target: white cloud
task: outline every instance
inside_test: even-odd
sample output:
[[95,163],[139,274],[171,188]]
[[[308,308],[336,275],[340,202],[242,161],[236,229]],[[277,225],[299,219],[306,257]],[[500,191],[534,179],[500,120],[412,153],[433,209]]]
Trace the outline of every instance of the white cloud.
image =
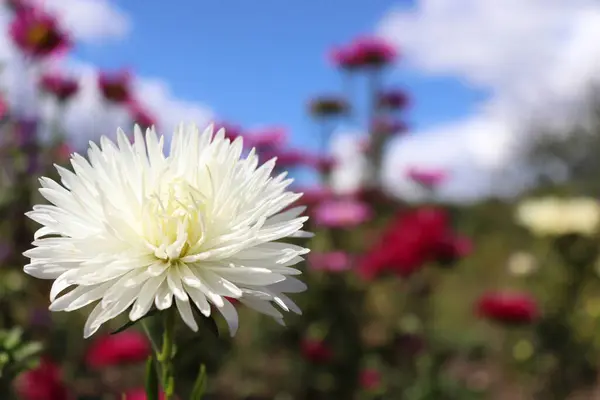
[[[50,128],[58,115],[60,124],[74,146],[78,148],[86,145],[89,140],[97,138],[100,134],[114,136],[119,125],[128,130],[131,124],[128,113],[123,108],[106,105],[100,97],[96,86],[98,72],[94,66],[79,60],[67,59],[57,59],[38,64],[31,64],[22,59],[18,50],[14,48],[6,32],[11,16],[8,11],[0,8],[0,62],[3,67],[0,77],[0,85],[14,111],[28,117],[40,116],[42,121],[47,127],[44,136],[50,135]],[[119,37],[129,30],[129,18],[109,2],[102,0],[44,0],[43,4],[52,9],[62,22],[65,18],[76,39],[83,41],[101,41],[105,38]],[[191,121],[201,124],[206,124],[211,117],[211,110],[203,105],[179,99],[172,93],[165,82],[157,78],[136,77],[133,83],[135,96],[157,120],[157,128],[167,135],[182,121]],[[57,115],[55,104],[39,98],[36,88],[37,76],[43,71],[51,70],[65,71],[79,77],[81,87],[77,95],[70,102],[62,114]]]
[[63,24],[74,36],[77,40],[89,42],[93,42],[116,38],[117,39],[124,37],[130,32],[131,26],[131,21],[129,17],[113,3],[107,0],[37,0],[41,5],[51,12],[60,16]]
[[496,188],[491,182],[500,170],[512,162],[512,146],[530,133],[527,129],[532,121],[543,120],[554,123],[563,123],[571,119],[582,103],[591,82],[600,79],[600,4],[594,0],[420,0],[414,9],[394,10],[384,17],[378,28],[380,34],[396,43],[405,55],[404,65],[432,75],[454,76],[469,85],[485,89],[491,93],[489,99],[469,117],[399,140],[392,148],[387,159],[385,175],[390,187],[398,194],[406,195],[410,190],[401,170],[410,163],[447,167],[453,171],[454,177],[442,191],[445,196],[455,198],[473,198]]

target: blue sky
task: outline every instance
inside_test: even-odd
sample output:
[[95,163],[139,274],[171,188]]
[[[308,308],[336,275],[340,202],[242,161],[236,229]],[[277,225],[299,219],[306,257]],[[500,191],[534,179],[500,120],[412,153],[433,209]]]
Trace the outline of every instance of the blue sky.
[[[131,34],[124,40],[107,44],[78,46],[76,56],[101,67],[109,69],[130,66],[141,75],[160,78],[168,82],[177,97],[206,104],[224,119],[249,127],[268,124],[283,124],[291,130],[293,145],[314,147],[316,128],[305,113],[306,101],[318,93],[341,91],[341,79],[337,71],[327,64],[325,54],[332,45],[346,42],[358,34],[372,32],[385,14],[394,7],[411,7],[410,1],[371,0],[367,1],[349,0],[343,8],[330,1],[314,0],[287,2],[279,0],[202,2],[195,0],[182,0],[170,4],[140,0],[121,0],[114,2],[132,16],[133,28]],[[473,107],[485,97],[485,93],[469,88],[451,77],[428,77],[401,65],[386,75],[386,81],[393,86],[405,87],[414,101],[406,116],[412,128],[422,130],[459,118],[471,112]]]

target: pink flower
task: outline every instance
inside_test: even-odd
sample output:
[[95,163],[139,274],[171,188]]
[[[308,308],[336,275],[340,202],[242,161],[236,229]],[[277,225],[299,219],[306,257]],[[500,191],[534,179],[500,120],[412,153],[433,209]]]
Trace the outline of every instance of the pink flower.
[[378,95],[378,106],[381,107],[393,110],[403,109],[407,106],[409,102],[409,98],[403,90],[395,89],[382,92]]
[[245,139],[247,142],[247,147],[255,147],[259,149],[270,148],[275,148],[279,147],[284,144],[287,140],[287,130],[282,127],[270,127],[249,132]]
[[104,98],[111,103],[122,104],[130,101],[131,97],[130,80],[131,82],[131,72],[124,70],[112,73],[102,72],[98,78],[98,87]]
[[313,165],[317,170],[323,174],[329,174],[335,166],[337,161],[333,156],[325,155],[320,156],[313,157]]
[[79,88],[79,84],[77,80],[57,74],[44,74],[41,78],[39,84],[42,90],[52,95],[62,102],[69,100],[72,96],[76,94]]
[[371,208],[365,203],[351,199],[342,199],[338,200],[330,200],[319,204],[312,214],[317,225],[333,228],[343,228],[354,227],[363,223],[371,219],[373,215]]
[[10,25],[9,32],[14,43],[26,54],[33,57],[44,57],[67,49],[71,45],[70,41],[65,32],[62,31],[54,17],[38,9],[26,7],[16,13]]
[[[146,392],[144,388],[138,388],[124,393],[123,397],[118,399],[121,400],[147,400],[147,397]],[[159,400],[163,400],[167,398],[166,397],[163,391],[159,394]]]
[[351,257],[346,253],[342,251],[335,251],[337,252],[319,253],[310,253],[308,257],[308,262],[311,268],[315,270],[331,272],[341,272],[349,269],[351,265]]
[[448,174],[445,170],[437,169],[421,169],[416,167],[408,168],[407,175],[408,177],[415,182],[425,187],[430,188],[436,187],[442,183],[448,178]]
[[381,373],[375,369],[369,368],[361,371],[359,377],[360,385],[363,389],[368,390],[373,390],[378,388],[381,384]]
[[87,365],[93,368],[99,368],[130,363],[138,363],[147,360],[151,353],[150,344],[146,336],[139,332],[132,330],[128,330],[115,335],[106,335],[99,338],[91,345],[86,354],[86,361]]
[[343,47],[334,49],[330,54],[330,59],[335,65],[347,70],[350,70],[367,67],[380,67],[394,62],[398,55],[396,50],[391,44],[379,37],[372,37],[364,36],[355,39],[349,44]]
[[62,379],[62,373],[60,367],[48,359],[42,359],[39,366],[18,376],[15,382],[15,390],[19,398],[25,400],[69,400],[73,398],[68,391]]
[[134,123],[139,125],[142,130],[144,130],[156,124],[155,118],[151,115],[149,111],[143,108],[139,103],[135,102],[131,102],[128,107],[128,110]]
[[0,97],[0,120],[5,118],[7,116],[8,112],[8,105],[4,97]]

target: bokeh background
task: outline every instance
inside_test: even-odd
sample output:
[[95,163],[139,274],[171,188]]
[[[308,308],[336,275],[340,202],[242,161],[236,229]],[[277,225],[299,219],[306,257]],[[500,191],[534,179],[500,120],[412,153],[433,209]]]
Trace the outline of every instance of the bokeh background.
[[53,164],[69,167],[69,157],[103,135],[114,138],[119,125],[130,135],[135,122],[144,128],[153,125],[167,139],[180,121],[225,127],[229,138],[243,137],[247,148],[256,147],[263,162],[276,155],[279,169],[289,171],[311,218],[309,228],[316,237],[301,239],[312,250],[301,267],[309,291],[294,296],[303,313],[286,317],[287,328],[240,306],[240,332],[232,339],[219,315],[195,334],[179,326],[178,397],[186,400],[201,363],[208,369],[207,399],[386,399],[397,400],[541,399],[600,399],[600,203],[600,86],[600,3],[593,0],[426,0],[201,2],[186,0],[168,3],[137,0],[1,0],[0,15],[0,398],[32,400],[103,399],[144,399],[143,369],[151,347],[137,324],[118,334],[110,334],[125,322],[122,318],[87,341],[81,337],[85,313],[49,313],[48,284],[22,273],[37,225],[23,214],[44,200],[37,192],[38,176],[58,177]]

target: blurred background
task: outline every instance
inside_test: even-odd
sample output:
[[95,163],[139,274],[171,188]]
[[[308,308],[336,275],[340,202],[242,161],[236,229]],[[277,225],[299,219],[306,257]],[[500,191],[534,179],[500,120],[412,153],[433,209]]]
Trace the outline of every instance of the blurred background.
[[262,161],[278,156],[278,167],[295,177],[294,189],[306,193],[299,203],[308,207],[309,229],[317,234],[302,244],[312,249],[301,269],[310,290],[293,296],[304,313],[286,318],[287,328],[240,306],[241,321],[239,334],[231,339],[220,315],[197,335],[180,326],[178,341],[186,351],[176,357],[179,399],[187,399],[201,361],[208,369],[207,399],[385,399],[398,400],[541,399],[600,399],[600,45],[600,3],[593,0],[382,0],[335,2],[315,1],[202,2],[183,0],[170,4],[137,0],[1,0],[0,13],[0,398],[29,400],[114,399],[145,399],[142,376],[151,345],[136,325],[115,335],[123,319],[85,341],[81,332],[87,312],[49,313],[49,284],[22,273],[37,225],[23,215],[42,200],[36,189],[40,175],[60,179],[52,164],[68,167],[72,152],[86,153],[87,143],[105,135],[114,139],[119,125],[131,136],[134,122],[145,128],[153,125],[167,140],[178,123],[191,121],[225,127],[229,138],[243,137],[246,148],[256,147]]

